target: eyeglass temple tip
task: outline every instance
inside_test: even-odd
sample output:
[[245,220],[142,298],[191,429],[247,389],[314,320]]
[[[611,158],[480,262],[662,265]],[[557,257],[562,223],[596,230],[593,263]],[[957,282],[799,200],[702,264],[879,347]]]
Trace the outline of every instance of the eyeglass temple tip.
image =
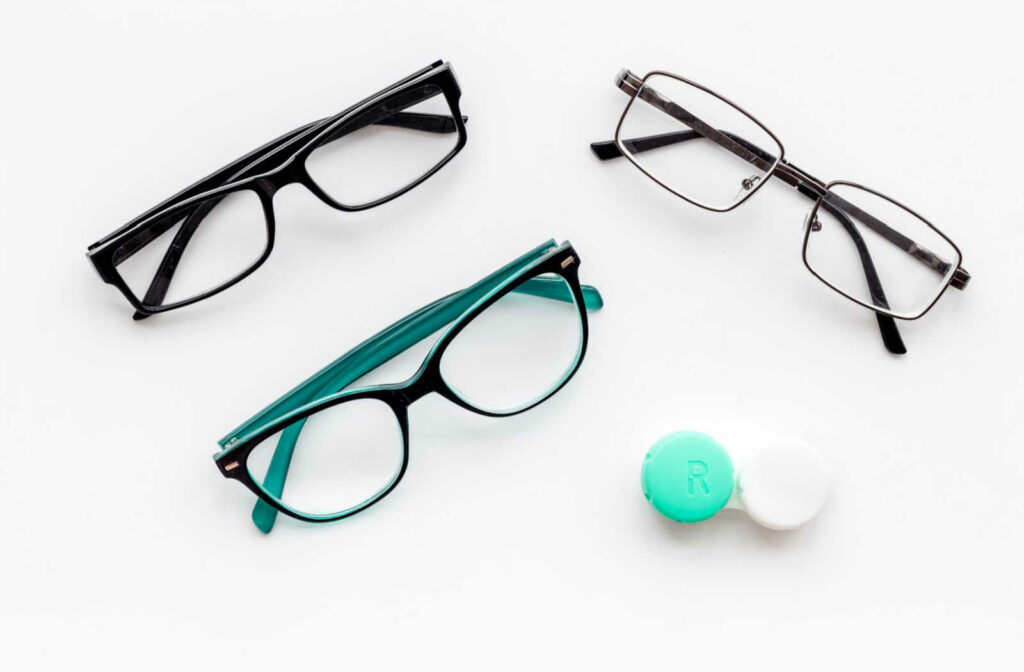
[[259,499],[253,509],[251,518],[253,523],[259,530],[265,534],[269,534],[272,530],[278,513],[274,508],[261,499]]
[[888,315],[876,312],[876,316],[880,332],[883,342],[889,353],[896,355],[902,355],[907,353],[907,349],[903,341],[894,318]]

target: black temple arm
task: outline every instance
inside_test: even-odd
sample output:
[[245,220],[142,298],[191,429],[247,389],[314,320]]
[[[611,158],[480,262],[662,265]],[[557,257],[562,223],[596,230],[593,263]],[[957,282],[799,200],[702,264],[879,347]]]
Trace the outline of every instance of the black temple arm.
[[[943,276],[949,272],[952,265],[941,257],[912,239],[897,231],[869,213],[832,192],[827,192],[824,197],[824,201],[829,201],[859,221],[886,240],[903,250],[916,259]],[[965,281],[962,286],[956,288],[963,289],[966,284]]]
[[883,343],[889,353],[900,355],[906,354],[907,350],[899,331],[895,319],[891,316],[876,312],[876,316]]
[[[865,241],[857,228],[846,214],[831,204],[823,201],[821,206],[838,220],[856,247],[859,256],[873,304],[882,308],[890,308],[878,273]],[[875,311],[880,333],[885,347],[890,353],[903,355],[907,352],[895,320],[892,316]],[[810,189],[806,187],[800,192],[817,200],[817,195]]]
[[[182,215],[184,218],[179,229],[167,250],[149,287],[143,300],[144,305],[160,305],[169,290],[171,281],[185,250],[202,221],[224,198],[223,197],[200,202],[197,206]],[[132,317],[136,320],[144,319],[147,314],[136,311]],[[171,226],[178,219],[169,218]]]
[[[88,247],[94,249],[104,244],[159,212],[178,203],[227,183],[245,167],[278,150],[327,120],[321,119],[298,128],[275,139],[239,158],[146,211]],[[141,231],[137,238],[145,242],[139,244],[135,243],[135,235],[124,247],[131,252],[118,251],[121,261],[167,230],[165,229],[149,239]]]
[[[836,218],[850,237],[857,250],[872,300],[879,307],[888,308],[888,302],[879,276],[863,237],[848,216],[833,204],[824,201],[822,206]],[[623,144],[630,152],[638,153],[708,136],[694,129],[666,133],[624,140]],[[734,134],[715,130],[714,135],[727,139],[730,149],[737,146],[741,151],[740,156],[764,170],[770,169],[777,159],[770,153]],[[892,354],[903,354],[907,351],[894,318],[876,311],[876,316],[883,344]],[[601,160],[607,160],[623,156],[622,152],[613,140],[591,143],[592,152]],[[819,191],[806,182],[797,181],[794,185],[801,194],[813,201],[818,201]]]
[[[391,99],[387,108],[382,104],[353,119],[350,123],[343,124],[325,139],[325,144],[339,139],[366,126],[376,124],[434,133],[450,133],[459,130],[451,115],[426,114],[392,111],[400,105],[411,106],[436,93],[431,92],[428,96],[421,92],[407,98],[397,105]],[[160,305],[169,290],[173,276],[188,244],[202,221],[222,199],[218,198],[204,201],[188,214],[183,213],[184,220],[167,250],[142,302],[146,305]],[[270,154],[250,162],[239,172],[226,178],[224,183],[240,179],[263,168],[269,159],[274,158],[281,146],[300,135],[304,131],[327,120],[320,120],[283,136],[278,140],[287,139],[270,148]],[[118,261],[122,261],[146,244],[169,229],[178,219],[169,218],[167,222],[160,223],[141,235],[138,243],[133,239],[127,253],[119,251]],[[132,317],[136,320],[145,319],[149,314],[137,311]],[[463,122],[468,121],[468,117],[463,116]],[[221,185],[213,185],[207,188],[214,188]],[[231,165],[237,166],[241,160]]]
[[[375,122],[377,125],[397,127],[425,132],[443,134],[456,132],[458,128],[454,118],[450,115],[400,112]],[[463,123],[468,122],[468,116],[463,115]]]
[[[623,143],[631,153],[640,153],[702,137],[709,139],[767,173],[775,164],[775,157],[739,137],[727,132],[716,129],[651,88],[641,84],[639,79],[627,73],[620,77],[620,87],[632,95],[635,90],[639,98],[685,124],[694,130],[673,132],[624,140]],[[950,271],[951,264],[930,250],[892,228],[877,218],[830,192],[827,196],[876,233],[943,276]],[[621,157],[622,153],[613,141],[591,143],[591,149],[599,159],[606,160]],[[964,289],[971,277],[965,269],[957,268],[950,284],[957,289]],[[797,187],[807,184],[781,166],[775,175],[792,186]]]
[[[703,137],[698,132],[692,130],[688,131],[677,131],[625,140],[622,142],[632,154],[640,153]],[[623,157],[622,153],[614,141],[592,142],[590,146],[597,159],[608,160]]]

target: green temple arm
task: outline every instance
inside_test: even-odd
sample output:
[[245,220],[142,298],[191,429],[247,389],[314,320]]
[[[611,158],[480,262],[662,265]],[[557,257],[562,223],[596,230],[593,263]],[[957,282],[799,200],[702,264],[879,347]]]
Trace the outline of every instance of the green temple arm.
[[[536,248],[470,287],[433,302],[395,323],[358,346],[302,383],[222,439],[219,443],[225,448],[231,447],[235,440],[323,398],[339,392],[358,379],[458,318],[477,302],[515,276],[518,272],[557,248],[553,240]],[[265,490],[278,498],[282,492],[296,442],[305,420],[293,424],[282,433],[263,484]],[[568,302],[574,299],[564,282],[554,278],[531,278],[515,289],[519,293]],[[265,533],[272,529],[278,511],[259,499],[253,512],[253,522]],[[587,310],[598,310],[604,305],[598,289],[586,285],[581,288]]]
[[[551,277],[535,277],[526,281],[512,291],[516,293],[556,300],[573,304],[574,298],[570,289],[562,279]],[[598,310],[603,307],[603,299],[595,287],[588,285],[581,285],[585,308],[589,310]]]

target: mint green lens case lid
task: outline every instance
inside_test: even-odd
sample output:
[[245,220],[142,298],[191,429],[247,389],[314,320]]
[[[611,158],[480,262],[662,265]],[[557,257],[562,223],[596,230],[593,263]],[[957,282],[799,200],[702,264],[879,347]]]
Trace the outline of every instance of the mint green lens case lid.
[[745,510],[752,519],[768,529],[783,530],[794,529],[812,520],[825,504],[830,483],[829,468],[818,451],[804,443],[792,440],[777,442],[746,455],[737,469],[725,448],[708,435],[691,431],[682,431],[665,436],[654,444],[644,459],[641,480],[644,496],[654,509],[666,517],[677,522],[694,523],[708,519],[724,507]]
[[661,514],[677,522],[694,523],[710,518],[727,504],[732,495],[734,487],[734,468],[731,460],[724,448],[708,435],[690,431],[681,431],[662,437],[648,452],[643,463],[641,480],[644,494],[649,503]]

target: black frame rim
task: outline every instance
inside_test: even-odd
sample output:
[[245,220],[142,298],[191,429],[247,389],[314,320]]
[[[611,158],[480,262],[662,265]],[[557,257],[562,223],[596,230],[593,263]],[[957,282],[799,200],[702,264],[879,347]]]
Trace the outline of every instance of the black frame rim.
[[[274,147],[275,140],[265,146],[267,154],[254,157],[237,172],[242,175],[250,167],[281,153],[288,152],[273,168],[235,180],[228,178],[226,183],[160,208],[136,222],[110,234],[91,246],[87,255],[103,281],[116,287],[139,314],[146,316],[177,309],[211,298],[249,276],[265,263],[273,249],[276,227],[273,203],[273,195],[287,184],[300,183],[327,205],[341,211],[354,212],[373,208],[395,199],[419,185],[435,174],[466,146],[467,133],[460,107],[461,89],[449,62],[438,62],[393,84],[336,115],[322,127],[310,135],[318,121],[292,132],[296,134]],[[119,248],[147,228],[201,202],[243,190],[253,190],[261,200],[267,229],[267,244],[263,254],[247,268],[232,278],[209,290],[183,300],[157,306],[147,304],[134,293],[117,269],[114,258]],[[454,148],[431,169],[409,184],[375,201],[354,206],[341,203],[331,197],[315,182],[305,169],[305,160],[335,129],[357,117],[360,113],[419,87],[436,86],[444,96],[452,112],[458,137]],[[249,155],[259,154],[259,148]]]

